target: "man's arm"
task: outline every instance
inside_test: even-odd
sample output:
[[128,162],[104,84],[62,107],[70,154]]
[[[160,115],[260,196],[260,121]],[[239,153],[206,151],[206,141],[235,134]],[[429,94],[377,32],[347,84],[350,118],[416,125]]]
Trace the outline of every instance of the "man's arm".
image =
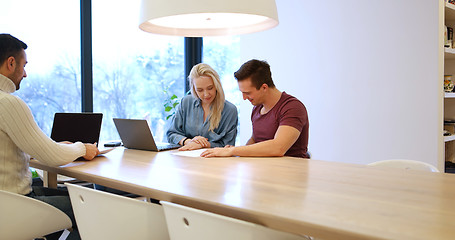
[[248,145],[252,139],[251,137],[246,146],[233,147],[225,148],[218,148],[210,149],[206,151],[201,154],[202,157],[240,156],[251,156],[270,157],[274,157],[283,156],[296,141],[300,135],[300,131],[294,127],[288,126],[280,126],[275,134],[274,139]]
[[252,135],[248,141],[247,141],[245,145],[251,145],[255,143],[255,141]]
[[[33,118],[31,111],[25,103],[19,97],[7,95],[5,102],[4,100],[0,106],[0,111],[2,114],[2,121],[0,124],[0,129],[10,136],[13,143],[20,149],[28,154],[32,157],[49,166],[60,166],[71,162],[79,157],[87,154],[86,148],[83,144],[79,142],[72,144],[64,144],[58,143],[49,138],[39,127]],[[89,150],[87,157],[91,159],[92,155],[97,154],[97,150],[95,146],[94,148]]]

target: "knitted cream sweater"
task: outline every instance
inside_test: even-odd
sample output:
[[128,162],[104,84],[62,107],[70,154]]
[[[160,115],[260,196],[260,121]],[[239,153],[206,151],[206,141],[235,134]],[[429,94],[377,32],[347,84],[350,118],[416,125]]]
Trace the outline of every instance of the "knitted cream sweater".
[[37,125],[28,106],[19,98],[11,94],[16,90],[14,83],[8,78],[0,74],[0,189],[21,194],[28,194],[31,190],[31,174],[29,168],[30,156],[45,164],[53,166],[63,165],[71,162],[81,156],[85,156],[85,146],[81,143],[67,144],[57,143],[45,135]]

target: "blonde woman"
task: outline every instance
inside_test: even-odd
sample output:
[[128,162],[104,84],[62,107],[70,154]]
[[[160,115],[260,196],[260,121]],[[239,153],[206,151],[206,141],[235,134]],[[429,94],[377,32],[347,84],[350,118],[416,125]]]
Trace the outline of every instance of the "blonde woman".
[[236,107],[231,103],[225,100],[224,92],[221,85],[220,79],[216,71],[207,64],[201,63],[193,67],[188,78],[190,83],[191,91],[191,95],[185,96],[181,101],[167,133],[168,142],[182,145],[181,150],[193,150],[202,148],[221,147],[228,145],[234,145],[237,132],[238,115]]

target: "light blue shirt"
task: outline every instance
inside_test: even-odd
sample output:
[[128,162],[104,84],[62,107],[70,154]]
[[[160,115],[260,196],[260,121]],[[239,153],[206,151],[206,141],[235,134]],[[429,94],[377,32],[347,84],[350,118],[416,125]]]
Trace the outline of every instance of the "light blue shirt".
[[237,132],[238,115],[236,107],[232,103],[225,101],[224,107],[221,115],[221,119],[218,127],[212,131],[208,130],[210,125],[209,121],[203,119],[204,113],[200,99],[194,98],[191,94],[183,98],[180,103],[172,120],[171,126],[167,132],[168,143],[178,144],[184,137],[191,138],[198,136],[202,136],[207,138],[210,143],[211,147],[223,147],[227,145],[235,145],[235,141]]

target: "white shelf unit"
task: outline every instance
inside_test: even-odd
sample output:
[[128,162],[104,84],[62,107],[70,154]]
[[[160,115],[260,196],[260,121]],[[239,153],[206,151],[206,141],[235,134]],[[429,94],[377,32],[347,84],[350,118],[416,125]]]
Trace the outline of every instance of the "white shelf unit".
[[[451,75],[455,78],[455,48],[448,48],[444,47],[444,75]],[[444,93],[444,119],[455,119],[455,92],[451,93]],[[447,3],[446,1],[444,9],[444,22],[445,26],[451,27],[455,30],[455,4]],[[454,145],[455,138],[455,134],[450,136],[444,136],[445,152],[445,161],[449,161],[453,158],[455,150]],[[441,83],[444,81],[441,79]]]

